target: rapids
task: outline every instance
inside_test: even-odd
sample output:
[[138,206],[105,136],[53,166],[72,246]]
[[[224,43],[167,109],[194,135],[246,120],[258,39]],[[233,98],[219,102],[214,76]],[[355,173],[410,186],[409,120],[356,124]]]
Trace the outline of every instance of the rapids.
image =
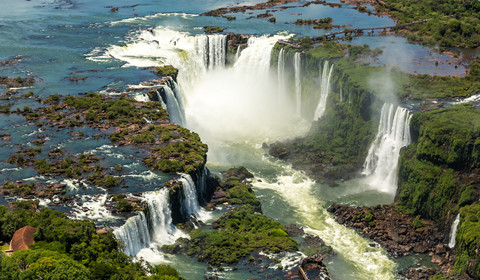
[[[146,31],[140,34],[137,40],[124,47],[112,46],[108,54],[136,66],[152,66],[161,61],[166,64],[171,64],[180,69],[179,83],[184,91],[187,127],[199,133],[204,141],[209,144],[209,163],[211,167],[242,164],[251,169],[260,180],[254,184],[260,194],[264,190],[269,189],[275,192],[288,204],[298,224],[305,227],[309,233],[320,236],[328,245],[332,246],[338,255],[335,259],[337,264],[332,266],[335,273],[344,277],[359,279],[394,279],[395,263],[389,259],[381,248],[370,246],[370,242],[353,231],[335,222],[325,208],[327,203],[311,192],[315,183],[304,174],[263,156],[261,143],[305,134],[310,125],[296,114],[301,108],[298,99],[301,89],[294,91],[297,102],[292,103],[282,98],[291,98],[276,94],[283,85],[277,81],[284,81],[281,76],[285,66],[281,57],[279,67],[275,72],[270,67],[271,50],[277,40],[284,37],[279,35],[251,37],[246,48],[242,50],[235,64],[231,67],[216,66],[212,69],[205,59],[206,54],[217,53],[224,50],[205,49],[203,44],[197,44],[199,40],[206,41],[206,35],[191,35],[157,27],[150,40],[156,40],[160,43],[154,45],[144,39],[151,36],[151,32]],[[321,85],[318,104],[315,112],[309,112],[319,118],[323,113],[333,67],[327,61],[319,74]],[[298,52],[294,58],[295,88],[300,87],[300,56]],[[160,55],[147,61],[142,53],[148,52]],[[264,177],[262,171],[267,165],[272,171],[268,177]],[[340,263],[349,268],[343,271],[334,268]],[[224,48],[224,44],[208,44],[209,47]],[[265,167],[258,167],[258,162]],[[188,71],[197,68],[196,72]]]

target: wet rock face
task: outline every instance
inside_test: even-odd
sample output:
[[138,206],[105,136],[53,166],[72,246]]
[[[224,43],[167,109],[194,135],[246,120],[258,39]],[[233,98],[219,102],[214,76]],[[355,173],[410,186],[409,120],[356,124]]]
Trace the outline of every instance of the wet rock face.
[[[455,253],[446,246],[447,238],[431,221],[425,220],[421,220],[410,215],[398,212],[394,205],[390,205],[367,207],[354,207],[343,205],[333,204],[327,210],[335,215],[335,220],[341,224],[358,230],[360,234],[373,240],[382,246],[392,257],[403,256],[407,256],[413,253],[429,254],[432,258],[432,262],[438,264],[443,272],[450,271],[455,260]],[[406,275],[410,275],[414,278],[407,277],[411,279],[428,279],[431,272],[427,270],[420,270],[412,267],[413,271],[408,269],[402,272]],[[371,246],[377,246],[373,242]]]

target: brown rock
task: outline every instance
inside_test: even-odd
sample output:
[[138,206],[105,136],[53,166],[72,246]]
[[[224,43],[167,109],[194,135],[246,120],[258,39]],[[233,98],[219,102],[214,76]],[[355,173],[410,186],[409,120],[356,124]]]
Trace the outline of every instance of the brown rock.
[[222,190],[218,190],[220,191],[216,191],[214,194],[214,199],[217,199],[226,198],[227,196],[226,192]]
[[439,265],[443,263],[443,261],[444,261],[442,257],[438,255],[433,255],[432,258],[432,263],[435,263]]

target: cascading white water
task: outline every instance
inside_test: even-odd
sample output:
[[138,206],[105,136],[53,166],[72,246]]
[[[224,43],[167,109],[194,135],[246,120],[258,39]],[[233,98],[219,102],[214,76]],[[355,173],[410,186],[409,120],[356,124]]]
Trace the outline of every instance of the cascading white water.
[[207,36],[195,36],[195,46],[194,48],[195,54],[199,59],[202,62],[203,68],[205,71],[208,69],[209,61],[209,53],[210,55],[209,46],[209,41]]
[[[177,46],[177,52],[157,50],[158,53],[169,53],[165,58],[166,63],[171,64],[180,69],[178,80],[184,90],[185,96],[188,101],[185,105],[188,127],[200,134],[203,141],[209,144],[209,162],[222,165],[232,165],[245,161],[250,163],[249,158],[253,157],[252,166],[271,164],[261,149],[262,143],[303,135],[308,131],[310,124],[296,116],[296,103],[280,102],[278,96],[278,73],[270,73],[271,52],[276,42],[287,36],[271,36],[251,37],[246,48],[241,52],[233,67],[204,72],[198,65],[204,65],[203,59],[195,50],[194,41],[184,34],[179,35],[173,32],[165,32],[166,37],[160,40],[168,41],[172,38],[182,37]],[[319,236],[332,246],[344,263],[352,268],[350,277],[344,279],[393,279],[394,264],[381,248],[368,246],[370,242],[353,231],[335,222],[322,206],[323,202],[313,194],[313,181],[307,178],[297,178],[297,174],[303,174],[281,166],[280,180],[270,183],[262,178],[262,182],[254,185],[259,188],[270,188],[284,198],[286,204],[295,210],[295,220],[306,228],[310,228],[309,232]],[[133,61],[135,55],[142,56],[141,51],[121,59]],[[158,48],[169,47],[161,43]],[[288,107],[281,107],[282,103],[287,103]],[[299,193],[305,194],[299,199]],[[190,39],[191,45],[186,44]]]
[[124,253],[130,256],[135,256],[141,249],[149,247],[150,243],[150,236],[148,227],[147,220],[144,213],[140,212],[137,216],[130,217],[123,226],[114,230],[114,233],[118,240],[120,240],[124,245],[123,249]]
[[182,204],[182,209],[184,213],[188,218],[192,215],[196,216],[199,213],[200,207],[196,190],[195,185],[190,175],[186,174],[182,174],[180,179],[178,180],[182,183],[184,195],[184,200],[185,199]]
[[162,89],[158,89],[156,90],[156,94],[158,101],[160,101],[162,105],[162,109],[163,108],[168,111],[168,107],[167,106],[163,100],[162,96],[161,95],[159,90],[160,90]]
[[171,121],[181,126],[185,126],[185,120],[184,111],[181,107],[174,93],[170,87],[171,86],[167,85],[163,87],[165,96],[165,101],[160,94],[159,98],[161,100],[163,100],[164,104],[166,104],[169,115]]
[[183,233],[172,224],[172,216],[169,202],[168,189],[164,188],[154,192],[147,192],[143,194],[143,199],[147,202],[148,208],[148,222],[150,230],[151,241],[161,244],[172,244],[179,237],[183,236]]
[[331,77],[333,70],[333,64],[332,64],[329,69],[329,63],[327,59],[324,63],[323,70],[320,71],[321,75],[320,79],[321,81],[319,98],[317,107],[316,108],[313,120],[317,120],[321,118],[323,115],[325,111],[327,98],[330,90],[330,83]]
[[370,246],[371,242],[363,238],[354,230],[341,225],[335,221],[323,206],[325,203],[314,194],[316,186],[314,181],[307,177],[302,171],[293,170],[291,166],[287,166],[279,162],[268,162],[267,158],[265,164],[273,164],[282,170],[281,174],[272,179],[266,178],[261,178],[259,174],[255,174],[256,178],[262,179],[254,183],[255,187],[261,189],[269,189],[273,190],[281,196],[285,198],[294,210],[294,221],[301,224],[307,233],[319,236],[327,245],[332,247],[341,260],[345,262],[344,265],[353,266],[355,271],[355,275],[339,275],[337,279],[387,280],[391,280],[395,279],[393,273],[395,267],[395,263],[387,257],[383,249],[378,246]]
[[[143,201],[147,202],[148,210],[148,217],[142,211],[136,216],[129,218],[124,225],[114,231],[114,233],[119,240],[123,242],[124,246],[124,252],[130,256],[134,256],[143,250],[146,249],[155,251],[154,255],[158,253],[155,247],[168,244],[173,244],[179,237],[185,237],[187,236],[172,223],[172,215],[169,200],[169,191],[166,187],[160,190],[153,192],[147,192],[143,194]],[[182,183],[184,196],[182,203],[182,210],[185,216],[194,216],[201,219],[207,217],[201,210],[195,185],[190,175],[186,174],[182,174],[178,181]],[[142,254],[151,255],[152,253],[143,252]]]
[[[278,85],[275,73],[270,68],[270,60],[273,47],[278,39],[285,38],[280,36],[249,37],[247,48],[243,49],[238,59],[232,67],[223,69],[219,71],[210,71],[199,80],[192,79],[188,81],[189,85],[183,88],[187,99],[186,112],[188,127],[200,134],[203,140],[211,146],[214,142],[237,141],[255,135],[260,143],[269,138],[276,138],[286,130],[295,132],[304,126],[290,114],[294,109],[292,105],[278,97]],[[210,152],[209,159],[215,159]]]
[[226,56],[226,35],[220,34],[215,34],[211,35],[197,35],[195,38],[195,49],[196,55],[202,59],[205,69],[214,69],[225,66]]
[[397,184],[397,169],[400,149],[410,144],[410,129],[409,125],[411,117],[410,113],[407,109],[387,103],[382,106],[381,116],[376,137],[369,149],[367,157],[364,163],[364,168],[362,174],[367,175],[367,180],[370,186],[382,192],[386,192],[395,195]]
[[135,256],[145,249],[151,249],[150,247],[159,245],[172,244],[180,237],[186,237],[183,233],[172,224],[172,219],[169,201],[168,190],[169,189],[165,188],[158,191],[152,192],[144,192],[142,200],[146,202],[148,207],[148,217],[142,211],[136,216],[129,218],[124,225],[116,229],[114,233],[119,240],[123,242],[124,246],[124,252],[130,256]]
[[451,226],[450,239],[448,244],[449,248],[454,248],[456,244],[456,235],[457,229],[460,219],[460,214],[457,214],[457,215]]
[[168,86],[171,88],[179,107],[179,111],[183,120],[183,124],[186,125],[185,108],[183,99],[184,99],[182,90],[181,89],[177,83],[172,79],[170,79],[168,83]]
[[302,102],[302,95],[301,74],[301,54],[297,51],[294,56],[294,66],[295,86],[296,105],[296,109],[297,115],[301,116]]
[[283,48],[279,51],[279,52],[277,64],[277,75],[279,88],[280,96],[283,97],[286,95],[285,75],[285,52]]
[[139,102],[146,102],[150,101],[150,99],[147,94],[143,93],[139,94],[138,94],[134,96],[134,99]]
[[214,34],[216,35],[208,35],[209,48],[209,69],[214,69],[225,66],[226,56],[226,35],[218,34]]
[[241,45],[237,46],[237,48],[235,56],[235,63],[237,61],[239,57],[241,52],[241,47],[239,46]]
[[103,57],[99,57],[96,59],[108,59],[112,57],[125,61],[129,65],[143,67],[165,65],[173,65],[180,70],[177,79],[182,86],[185,92],[190,92],[195,85],[195,82],[202,78],[206,71],[211,70],[217,67],[221,68],[225,65],[226,53],[226,35],[219,34],[209,35],[200,34],[193,36],[186,32],[179,32],[160,26],[152,30],[145,30],[138,34],[136,41],[125,46],[110,46]]

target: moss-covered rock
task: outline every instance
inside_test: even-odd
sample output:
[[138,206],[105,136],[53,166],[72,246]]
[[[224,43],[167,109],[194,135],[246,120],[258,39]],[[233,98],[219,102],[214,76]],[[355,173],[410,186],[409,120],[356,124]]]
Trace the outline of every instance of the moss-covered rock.
[[456,237],[457,255],[457,259],[453,270],[454,274],[462,275],[466,274],[473,279],[480,279],[480,204],[477,203],[460,209],[460,222],[458,228]]
[[[279,223],[267,217],[261,213],[261,205],[248,181],[253,175],[243,167],[236,167],[226,171],[212,202],[225,203],[232,205],[230,210],[213,224],[213,230],[200,228],[190,232],[190,239],[180,239],[174,244],[162,248],[171,253],[182,253],[196,257],[201,261],[205,261],[215,265],[223,263],[235,263],[257,250],[264,250],[276,253],[282,251],[297,250],[297,243],[286,234],[287,230]],[[181,211],[183,196],[183,187],[177,182],[171,180],[169,193],[173,219],[182,222],[187,220],[181,217]],[[223,193],[219,201],[219,192]]]
[[154,71],[155,74],[161,76],[169,76],[176,80],[178,75],[178,69],[171,65],[163,65],[165,66],[160,66],[155,68]]
[[208,34],[220,33],[224,31],[224,28],[222,28],[215,26],[205,26],[204,28],[204,32]]
[[447,227],[459,207],[470,203],[477,199],[479,190],[477,171],[480,166],[480,111],[469,104],[463,104],[444,109],[414,114],[411,122],[412,134],[415,140],[413,144],[401,151],[399,166],[399,187],[397,192],[398,208],[406,212],[433,219]]
[[236,263],[243,257],[247,256],[256,250],[263,250],[267,249],[272,252],[277,253],[281,251],[296,250],[297,246],[296,242],[288,236],[284,227],[278,222],[274,221],[259,213],[255,212],[253,206],[247,205],[234,209],[223,216],[213,224],[213,231],[208,231],[200,229],[194,230],[190,233],[191,240],[182,239],[173,245],[162,247],[171,252],[181,252],[192,256],[196,256],[201,261],[206,261],[214,265],[219,265],[222,263]]

